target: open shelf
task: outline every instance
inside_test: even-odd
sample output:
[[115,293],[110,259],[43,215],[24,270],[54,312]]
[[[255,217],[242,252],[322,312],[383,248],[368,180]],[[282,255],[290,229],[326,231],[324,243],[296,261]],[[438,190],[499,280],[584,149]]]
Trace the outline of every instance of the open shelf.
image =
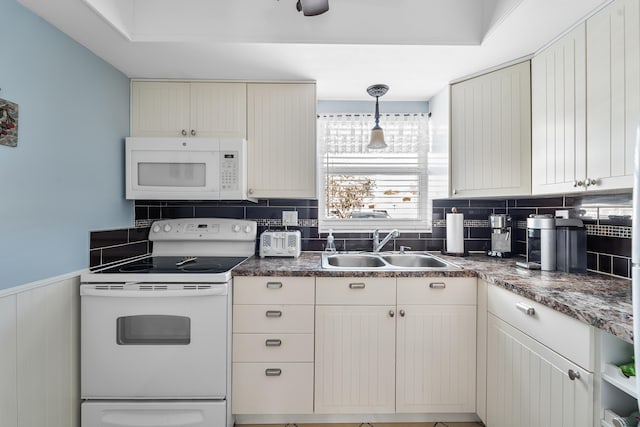
[[602,379],[623,391],[627,394],[637,399],[636,384],[636,377],[626,377],[621,371],[619,367],[612,363],[604,363],[602,374]]

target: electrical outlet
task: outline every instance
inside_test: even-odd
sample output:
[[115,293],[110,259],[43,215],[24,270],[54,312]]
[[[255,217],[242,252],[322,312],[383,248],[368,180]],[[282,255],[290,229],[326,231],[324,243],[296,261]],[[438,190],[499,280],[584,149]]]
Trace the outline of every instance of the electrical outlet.
[[282,222],[283,226],[297,226],[298,224],[298,212],[296,211],[282,211]]

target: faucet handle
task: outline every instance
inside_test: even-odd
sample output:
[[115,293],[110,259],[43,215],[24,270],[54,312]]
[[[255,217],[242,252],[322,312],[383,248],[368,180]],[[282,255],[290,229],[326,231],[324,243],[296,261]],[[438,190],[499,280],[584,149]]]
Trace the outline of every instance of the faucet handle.
[[400,246],[400,254],[404,254],[405,252],[405,250],[409,249],[410,251],[411,247],[407,246]]

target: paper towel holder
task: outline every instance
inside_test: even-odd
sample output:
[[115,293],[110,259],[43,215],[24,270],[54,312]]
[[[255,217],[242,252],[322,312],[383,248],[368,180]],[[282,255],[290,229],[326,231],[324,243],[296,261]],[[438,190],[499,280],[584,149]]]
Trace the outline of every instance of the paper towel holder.
[[[441,254],[451,256],[461,257],[465,257],[469,255],[469,253],[463,245],[463,252],[451,252],[446,249],[441,249]],[[459,212],[458,211],[456,207],[452,207],[450,212],[454,214]],[[445,241],[446,243],[446,238]],[[464,246],[464,241],[463,244]]]

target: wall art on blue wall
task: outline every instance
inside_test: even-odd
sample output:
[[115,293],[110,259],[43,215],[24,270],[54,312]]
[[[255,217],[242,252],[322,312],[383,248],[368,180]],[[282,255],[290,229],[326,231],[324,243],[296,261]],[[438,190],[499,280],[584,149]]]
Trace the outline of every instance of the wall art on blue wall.
[[0,99],[0,145],[4,145],[16,148],[18,140],[18,104],[2,99]]

